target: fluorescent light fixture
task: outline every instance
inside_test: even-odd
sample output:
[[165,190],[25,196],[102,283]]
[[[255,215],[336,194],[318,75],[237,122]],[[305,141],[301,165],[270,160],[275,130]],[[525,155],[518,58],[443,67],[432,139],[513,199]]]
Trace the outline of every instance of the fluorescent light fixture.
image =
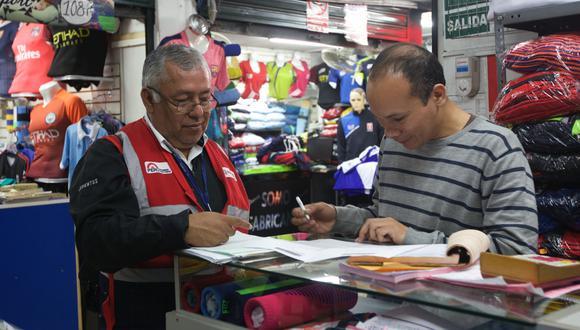
[[325,47],[342,48],[339,46],[333,45],[315,42],[299,40],[290,39],[278,38],[269,38],[269,41],[273,43],[283,44],[294,45],[306,46],[317,47]]

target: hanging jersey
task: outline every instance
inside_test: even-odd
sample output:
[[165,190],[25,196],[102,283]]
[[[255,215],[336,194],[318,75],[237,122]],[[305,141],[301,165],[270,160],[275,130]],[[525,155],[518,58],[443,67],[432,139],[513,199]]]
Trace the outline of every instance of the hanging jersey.
[[246,60],[239,63],[242,73],[241,81],[245,83],[245,87],[244,91],[241,95],[242,98],[250,98],[259,99],[259,91],[262,86],[266,81],[268,76],[267,71],[266,65],[262,62],[257,62],[259,66],[259,72],[253,71],[252,67],[249,61]]
[[78,96],[71,94],[64,90],[60,90],[45,108],[41,103],[34,107],[31,113],[31,119],[29,129],[31,138],[35,147],[35,156],[27,176],[34,178],[63,178],[67,176],[66,171],[61,170],[59,166],[62,156],[66,129],[70,124],[78,122],[88,112],[84,103]]
[[16,35],[12,48],[15,57],[16,67],[16,72],[11,86],[9,90],[9,94],[24,93],[29,93],[38,94],[40,85],[53,80],[47,74],[53,59],[54,53],[50,39],[50,34],[48,29],[45,24],[30,23],[22,24]]
[[0,28],[0,97],[8,97],[9,95],[8,91],[12,83],[16,70],[16,65],[14,59],[14,54],[12,51],[12,44],[15,38],[19,24],[18,22],[13,22],[5,21]]
[[295,75],[292,63],[286,62],[283,67],[278,67],[275,62],[269,62],[267,66],[269,81],[269,96],[278,100],[287,99],[290,87],[294,82]]
[[[54,77],[60,77],[68,75],[80,75],[94,77],[102,77],[107,53],[107,32],[78,27],[51,26],[50,31],[52,34],[52,43],[55,50],[55,54],[49,71],[47,76]],[[98,80],[92,82],[98,85]]]
[[[208,48],[203,55],[210,69],[212,77],[211,85],[213,89],[224,90],[229,85],[230,81],[228,77],[227,67],[226,63],[224,50],[222,46],[218,45],[210,36],[206,36],[209,42]],[[181,44],[189,47],[191,46],[185,31],[184,31],[179,34],[164,38],[160,44],[160,46],[175,44]]]
[[322,108],[327,109],[331,108],[332,106],[340,101],[340,96],[338,90],[333,88],[328,84],[329,80],[329,74],[331,69],[326,63],[322,63],[310,69],[310,81],[315,83],[319,88],[319,92],[318,103]]
[[356,84],[353,73],[348,73],[344,71],[340,71],[335,69],[331,69],[329,76],[329,82],[338,84],[337,88],[340,88],[340,102],[346,104],[350,104],[350,92],[355,88],[362,87],[362,85]]
[[304,96],[305,93],[308,86],[309,76],[310,73],[308,65],[305,61],[301,61],[302,67],[301,69],[296,66],[292,65],[294,71],[295,77],[294,83],[290,86],[289,90],[289,94],[293,97],[298,98]]
[[357,62],[355,70],[355,81],[357,85],[362,85],[362,88],[366,90],[367,83],[370,72],[376,60],[371,57],[365,57]]

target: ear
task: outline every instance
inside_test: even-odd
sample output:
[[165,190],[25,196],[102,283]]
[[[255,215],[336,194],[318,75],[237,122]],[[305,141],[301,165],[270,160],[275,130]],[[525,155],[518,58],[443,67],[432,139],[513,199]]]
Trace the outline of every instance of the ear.
[[140,93],[140,94],[142,101],[145,106],[146,110],[148,113],[152,113],[154,106],[153,108],[154,103],[153,100],[153,96],[151,92],[148,89],[144,88],[143,87]]
[[446,103],[448,98],[445,85],[439,83],[434,86],[432,92],[432,97],[434,101],[437,106],[441,106],[445,104]]

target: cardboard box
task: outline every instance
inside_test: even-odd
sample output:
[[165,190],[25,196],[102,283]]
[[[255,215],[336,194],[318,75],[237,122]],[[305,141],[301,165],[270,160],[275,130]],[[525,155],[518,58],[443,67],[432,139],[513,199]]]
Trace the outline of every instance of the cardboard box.
[[580,277],[580,262],[568,259],[547,256],[535,255],[518,255],[508,256],[490,253],[482,253],[480,258],[481,270],[482,274],[486,276],[502,276],[507,280],[521,282],[530,282],[535,285],[573,278]]

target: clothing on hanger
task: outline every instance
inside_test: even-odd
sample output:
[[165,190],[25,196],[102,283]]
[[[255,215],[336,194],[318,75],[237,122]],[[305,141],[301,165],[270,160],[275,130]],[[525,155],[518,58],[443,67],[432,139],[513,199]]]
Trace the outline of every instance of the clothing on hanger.
[[66,130],[62,155],[59,166],[63,170],[68,168],[68,178],[69,188],[72,181],[72,175],[77,164],[93,142],[99,138],[108,135],[107,131],[102,127],[100,122],[94,119],[90,116],[85,116],[76,123],[70,124]]
[[269,96],[278,100],[287,99],[290,87],[295,81],[295,74],[293,66],[290,62],[286,62],[281,68],[274,62],[269,62],[267,66],[269,81]]
[[240,62],[240,68],[242,72],[241,82],[245,83],[245,88],[241,96],[243,98],[250,98],[259,99],[259,91],[262,86],[266,81],[268,76],[267,69],[266,65],[262,62],[257,62],[259,67],[259,72],[254,71],[251,65],[250,61],[247,60]]
[[16,70],[16,65],[13,51],[11,47],[16,36],[19,24],[18,22],[11,22],[5,21],[3,25],[0,28],[0,97],[10,97],[8,91],[12,83]]
[[310,72],[307,62],[301,59],[302,68],[300,68],[293,63],[292,66],[294,71],[295,79],[293,84],[289,88],[289,94],[293,97],[298,98],[303,97],[307,89],[308,85]]

